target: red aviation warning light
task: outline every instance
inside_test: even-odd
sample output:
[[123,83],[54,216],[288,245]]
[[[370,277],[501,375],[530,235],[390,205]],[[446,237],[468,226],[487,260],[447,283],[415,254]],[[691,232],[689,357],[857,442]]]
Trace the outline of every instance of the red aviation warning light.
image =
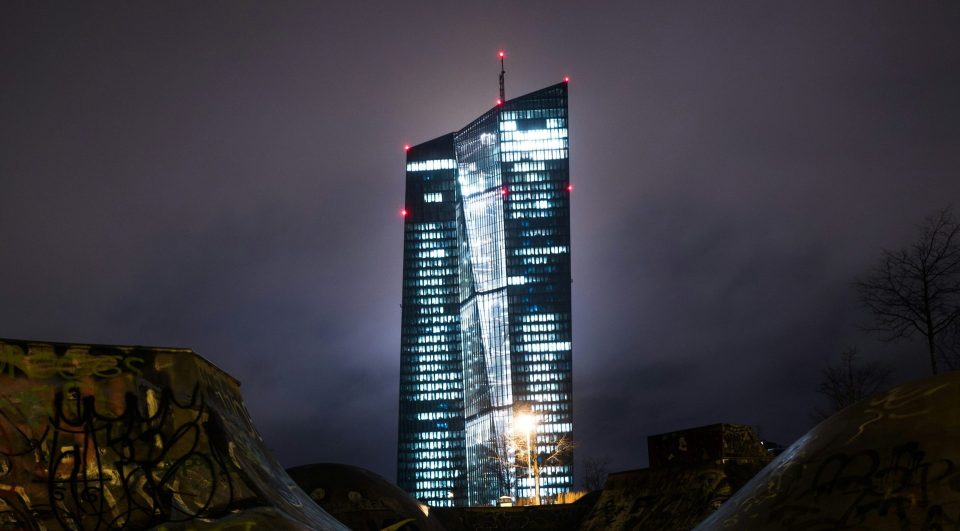
[[505,52],[502,50],[501,49],[498,53],[498,57],[500,58],[504,58],[505,56]]
[[568,184],[566,189],[567,189],[568,192],[572,192],[574,190],[574,186],[572,184]]
[[403,147],[405,152],[410,150],[411,148],[411,146],[409,145],[404,145]]
[[563,79],[564,83],[569,83],[570,79],[569,76],[565,76]]
[[401,217],[406,218],[408,215],[409,214],[407,209],[404,208],[400,210],[400,213]]
[[508,195],[509,192],[508,187],[504,186],[501,189],[501,195],[504,196]]
[[497,99],[496,101],[496,105],[498,106],[502,105],[502,101],[501,99]]

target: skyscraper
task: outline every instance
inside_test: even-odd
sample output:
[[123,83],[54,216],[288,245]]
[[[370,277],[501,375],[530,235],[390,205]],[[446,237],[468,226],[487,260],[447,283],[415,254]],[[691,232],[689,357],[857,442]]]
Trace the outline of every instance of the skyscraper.
[[[566,81],[499,104],[460,130],[407,149],[400,394],[398,452],[398,484],[417,498],[433,505],[485,505],[504,495],[534,497],[536,469],[542,498],[570,490],[573,482],[573,456],[569,452],[556,456],[558,445],[572,437],[571,295],[567,86]],[[536,419],[530,453],[516,445],[520,417]]]

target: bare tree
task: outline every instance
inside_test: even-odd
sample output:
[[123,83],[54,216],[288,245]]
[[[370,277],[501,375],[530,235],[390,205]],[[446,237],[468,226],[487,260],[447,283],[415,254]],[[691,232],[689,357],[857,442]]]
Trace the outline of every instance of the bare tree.
[[513,495],[517,487],[516,478],[524,476],[534,479],[536,491],[539,491],[539,475],[542,467],[563,465],[569,462],[569,457],[576,446],[570,437],[564,435],[549,445],[545,452],[543,443],[537,443],[537,438],[535,434],[531,437],[519,432],[512,432],[499,435],[484,445],[487,454],[485,472],[498,483],[501,495]]
[[577,445],[570,437],[564,434],[561,438],[552,444],[550,450],[538,454],[539,462],[543,466],[557,466],[568,463],[568,459]]
[[517,460],[513,438],[504,434],[500,434],[481,447],[481,451],[485,453],[486,457],[483,461],[483,471],[497,487],[498,492],[500,496],[515,496],[515,476],[514,472],[517,466]]
[[576,445],[572,439],[564,434],[562,437],[551,444],[546,451],[541,451],[544,447],[536,441],[535,437],[530,444],[534,447],[528,450],[525,443],[522,438],[517,441],[521,451],[533,451],[530,455],[531,459],[532,471],[528,471],[528,474],[532,472],[535,483],[535,504],[541,505],[540,490],[540,475],[542,467],[558,466],[568,463],[574,449]]
[[587,457],[584,461],[584,486],[587,491],[593,491],[603,489],[607,479],[608,473],[607,469],[608,461],[606,457],[601,457],[597,458],[591,457]]
[[830,408],[826,411],[815,409],[814,417],[822,420],[849,406],[881,391],[888,385],[891,372],[890,368],[876,363],[859,363],[857,359],[857,349],[852,347],[841,353],[841,358],[838,364],[830,365],[823,369],[821,382],[818,387],[818,392],[827,398]]
[[950,209],[945,209],[921,223],[919,239],[907,248],[897,251],[885,251],[881,262],[874,272],[864,279],[854,283],[861,301],[873,314],[874,324],[869,330],[883,333],[886,341],[908,338],[918,333],[926,337],[931,369],[934,374],[938,372],[937,357],[938,336],[960,322],[960,227]]

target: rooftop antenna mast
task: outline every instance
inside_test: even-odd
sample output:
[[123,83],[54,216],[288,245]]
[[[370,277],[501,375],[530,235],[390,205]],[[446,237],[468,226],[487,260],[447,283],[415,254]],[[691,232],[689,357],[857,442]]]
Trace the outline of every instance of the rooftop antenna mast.
[[498,103],[502,104],[506,101],[505,94],[505,76],[504,63],[505,53],[502,49],[499,52],[499,57],[501,66],[501,70],[499,76],[499,98]]

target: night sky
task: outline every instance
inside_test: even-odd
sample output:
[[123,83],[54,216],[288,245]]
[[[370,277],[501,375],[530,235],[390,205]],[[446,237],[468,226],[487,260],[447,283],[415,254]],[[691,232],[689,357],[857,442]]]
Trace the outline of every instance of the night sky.
[[230,2],[3,3],[0,20],[0,338],[190,347],[241,380],[245,401],[266,442],[286,466],[327,461],[356,464],[394,480],[399,368],[404,146],[458,129],[492,106],[497,96],[498,48],[507,50],[507,97],[518,96],[570,77],[575,427],[579,458],[607,456],[610,471],[646,466],[646,435],[717,422],[754,424],[765,438],[788,444],[810,428],[820,369],[847,347],[857,346],[865,359],[893,363],[900,381],[928,372],[923,344],[882,344],[856,326],[868,322],[849,283],[876,263],[882,250],[909,244],[921,219],[960,198],[960,2],[473,2]]

